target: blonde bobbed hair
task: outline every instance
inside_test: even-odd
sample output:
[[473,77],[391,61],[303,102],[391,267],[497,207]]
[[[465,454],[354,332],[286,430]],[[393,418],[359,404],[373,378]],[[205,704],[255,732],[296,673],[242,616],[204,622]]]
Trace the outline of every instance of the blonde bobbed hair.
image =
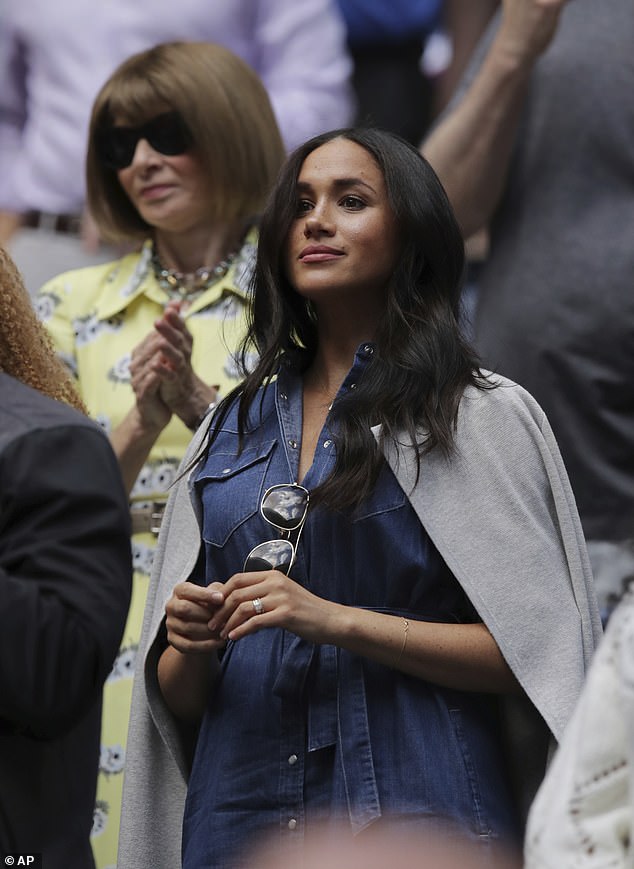
[[116,170],[105,166],[99,158],[97,140],[100,132],[114,123],[138,125],[165,111],[178,111],[192,134],[194,144],[193,149],[210,181],[213,197],[209,204],[210,221],[250,220],[260,212],[286,154],[267,91],[260,79],[247,63],[221,45],[201,42],[167,42],[131,56],[119,66],[102,87],[94,102],[90,124],[86,167],[88,204],[103,238],[114,243],[146,238],[153,231],[133,206],[119,183]]

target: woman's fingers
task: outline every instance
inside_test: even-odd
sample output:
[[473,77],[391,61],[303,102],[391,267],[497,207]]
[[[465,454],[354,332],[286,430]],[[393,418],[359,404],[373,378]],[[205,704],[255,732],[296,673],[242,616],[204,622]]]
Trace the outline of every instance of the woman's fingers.
[[[261,629],[271,627],[285,628],[313,642],[324,642],[330,603],[316,596],[280,571],[267,571],[235,574],[224,584],[217,583],[204,589],[187,583],[175,590],[175,596],[167,607],[172,620],[168,623],[182,637],[199,640],[208,634],[217,638],[235,640]],[[204,620],[205,630],[200,629]]]
[[166,605],[166,626],[168,642],[181,652],[204,652],[217,648],[223,641],[216,631],[211,630],[209,626],[210,617],[216,607],[223,602],[224,598],[217,585],[202,587],[186,582],[176,586],[171,597]]
[[234,640],[260,629],[268,627],[279,627],[288,629],[307,638],[314,638],[320,634],[321,611],[325,602],[279,571],[264,571],[260,572],[235,574],[224,587],[225,602],[209,623],[211,629],[218,630],[221,636]]
[[166,347],[171,347],[173,350],[186,359],[190,359],[193,342],[193,338],[183,319],[177,313],[170,311],[166,311],[163,317],[155,322],[155,329],[164,341]]

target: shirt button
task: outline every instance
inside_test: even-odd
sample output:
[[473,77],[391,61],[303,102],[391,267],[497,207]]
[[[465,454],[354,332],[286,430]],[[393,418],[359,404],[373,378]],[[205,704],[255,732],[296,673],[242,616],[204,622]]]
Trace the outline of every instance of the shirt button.
[[283,400],[287,400],[288,397],[286,393],[281,392],[280,394],[280,398]]
[[298,759],[297,755],[295,754],[291,754],[288,759],[288,764],[291,766],[297,763]]
[[350,385],[350,389],[353,390],[357,388],[357,384],[355,383],[351,383]]
[[292,831],[296,829],[297,825],[297,820],[293,818],[291,818],[288,822],[288,829]]
[[293,449],[297,449],[298,444],[297,443],[295,440],[289,439],[288,443],[291,448]]
[[331,445],[332,441],[330,440],[326,440],[325,442],[324,440],[323,446],[324,448],[328,448]]
[[363,349],[367,354],[372,355],[374,351],[374,349],[371,345],[367,344],[366,344]]
[[222,472],[223,475],[229,474],[231,472],[231,468],[224,468]]

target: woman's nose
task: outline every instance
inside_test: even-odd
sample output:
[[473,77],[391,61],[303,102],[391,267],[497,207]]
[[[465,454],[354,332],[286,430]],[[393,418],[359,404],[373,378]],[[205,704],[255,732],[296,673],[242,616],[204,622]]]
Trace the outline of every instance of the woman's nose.
[[143,166],[151,164],[157,161],[158,157],[157,153],[146,139],[139,139],[136,145],[131,166],[132,165]]
[[304,234],[306,238],[321,234],[332,235],[334,231],[332,223],[323,212],[314,211],[311,215],[306,218],[304,228]]

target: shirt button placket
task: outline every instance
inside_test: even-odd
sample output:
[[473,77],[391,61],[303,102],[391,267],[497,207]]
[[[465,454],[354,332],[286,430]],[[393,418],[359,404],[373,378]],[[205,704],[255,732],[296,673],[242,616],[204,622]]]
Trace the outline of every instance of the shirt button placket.
[[303,816],[303,763],[300,762],[300,757],[294,751],[287,756],[286,765],[289,778],[289,794],[294,794],[295,799],[291,799],[288,805],[289,813],[287,817],[286,824],[288,830],[293,833],[297,833],[301,828],[301,820]]
[[304,752],[302,745],[304,734],[304,723],[302,715],[295,702],[282,702],[282,727],[280,747],[279,816],[280,832],[288,836],[293,848],[301,846],[304,821]]

